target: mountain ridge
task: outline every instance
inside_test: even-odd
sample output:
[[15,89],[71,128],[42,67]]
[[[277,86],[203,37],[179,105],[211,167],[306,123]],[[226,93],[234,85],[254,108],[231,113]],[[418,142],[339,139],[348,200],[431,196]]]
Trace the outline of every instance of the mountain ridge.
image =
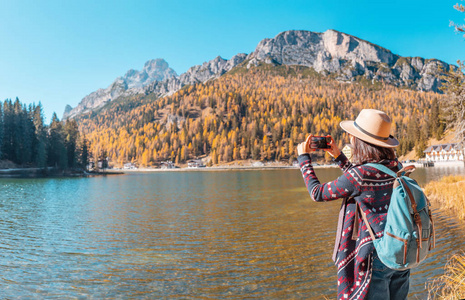
[[330,29],[322,33],[300,30],[292,30],[281,32],[273,38],[266,38],[260,41],[254,51],[249,54],[240,53],[227,60],[219,56],[201,65],[193,66],[179,76],[175,72],[164,59],[149,60],[142,71],[130,70],[123,76],[116,79],[109,87],[95,91],[84,97],[76,107],[71,109],[67,106],[62,119],[72,118],[100,107],[122,96],[128,96],[138,94],[154,94],[158,97],[170,95],[179,90],[184,86],[208,81],[219,77],[245,62],[247,68],[257,66],[262,62],[274,65],[299,65],[309,67],[324,75],[332,76],[339,81],[350,82],[356,81],[358,77],[363,77],[369,80],[384,82],[395,86],[411,88],[415,90],[440,92],[441,81],[440,76],[442,70],[448,71],[451,65],[436,59],[426,59],[419,57],[404,57],[394,54],[389,50],[380,46],[351,35]]

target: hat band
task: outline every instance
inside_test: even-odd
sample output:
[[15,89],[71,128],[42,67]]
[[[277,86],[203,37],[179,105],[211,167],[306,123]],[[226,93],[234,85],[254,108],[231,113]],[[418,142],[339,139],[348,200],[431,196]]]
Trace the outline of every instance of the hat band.
[[381,137],[370,133],[365,130],[362,128],[354,121],[354,126],[363,133],[371,137],[376,139],[383,140],[387,141],[388,140],[390,136],[385,138],[386,137]]

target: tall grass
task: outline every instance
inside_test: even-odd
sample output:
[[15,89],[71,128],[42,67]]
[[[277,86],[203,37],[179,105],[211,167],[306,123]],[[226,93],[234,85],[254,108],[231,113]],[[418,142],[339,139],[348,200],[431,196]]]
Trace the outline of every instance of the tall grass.
[[[439,181],[431,182],[426,185],[424,189],[426,195],[431,201],[437,203],[441,210],[449,210],[461,220],[465,219],[465,177],[452,175],[444,177]],[[446,300],[465,299],[465,251],[451,257],[444,270],[445,274],[428,284],[429,295],[427,299],[442,299]]]
[[448,210],[451,211],[461,220],[465,219],[465,176],[460,176],[453,175],[444,177],[439,181],[430,182],[426,185],[424,189],[425,193],[430,200],[439,204],[439,207],[444,210]]
[[428,299],[456,300],[461,299],[465,299],[465,253],[453,255],[448,263],[445,268],[445,272],[442,276],[428,284],[428,288],[429,292]]

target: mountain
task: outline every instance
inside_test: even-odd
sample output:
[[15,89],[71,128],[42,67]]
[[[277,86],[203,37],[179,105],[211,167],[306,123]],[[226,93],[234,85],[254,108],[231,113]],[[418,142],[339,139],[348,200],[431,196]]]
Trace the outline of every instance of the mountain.
[[63,119],[76,116],[96,109],[122,96],[128,96],[140,94],[152,94],[157,97],[170,95],[187,85],[202,83],[219,77],[238,66],[243,66],[247,68],[255,67],[262,63],[274,66],[283,65],[296,65],[308,67],[323,75],[345,82],[352,82],[362,79],[390,84],[394,86],[407,88],[415,90],[439,92],[441,68],[447,72],[451,66],[444,62],[434,59],[426,59],[418,57],[401,57],[384,48],[350,35],[333,30],[329,30],[323,33],[293,30],[279,33],[275,38],[262,40],[251,54],[238,54],[229,60],[218,57],[208,62],[192,67],[186,72],[177,77],[175,71],[168,67],[168,63],[162,59],[151,60],[146,63],[142,71],[131,70],[127,72],[125,76],[117,78],[107,89],[100,89],[83,98],[79,104],[71,110],[67,109],[63,115]]
[[158,167],[167,159],[182,165],[193,159],[202,158],[205,163],[216,164],[253,160],[288,163],[294,162],[296,145],[305,139],[308,134],[323,135],[331,134],[341,148],[348,142],[339,124],[341,120],[353,120],[362,108],[382,109],[391,117],[395,125],[392,134],[401,142],[396,151],[399,156],[413,149],[420,151],[426,140],[441,129],[438,105],[446,96],[432,92],[421,92],[366,80],[358,80],[350,84],[318,73],[311,67],[292,65],[273,65],[260,62],[256,67],[251,66],[247,69],[248,60],[242,64],[216,79],[188,86],[169,96],[159,97],[153,94],[140,94],[119,99],[108,104],[92,113],[76,116],[80,131],[85,135],[90,144],[91,153],[106,152],[112,166],[122,166],[129,161],[139,166]]
[[299,65],[311,67],[316,71],[323,74],[333,74],[338,81],[354,81],[357,76],[362,76],[370,80],[380,81],[394,85],[417,90],[438,92],[441,84],[439,79],[440,69],[449,70],[449,64],[435,59],[426,59],[418,57],[401,57],[384,48],[350,35],[333,30],[329,30],[323,33],[318,33],[307,31],[288,31],[278,34],[275,38],[262,40],[251,55],[249,65],[256,65],[260,61],[284,65]]
[[63,115],[63,119],[81,114],[100,107],[108,102],[116,99],[121,96],[126,96],[143,93],[145,87],[153,82],[168,80],[177,76],[176,72],[172,69],[171,69],[166,61],[162,59],[154,59],[146,62],[142,70],[138,71],[133,69],[127,71],[125,75],[116,79],[110,86],[105,89],[100,89],[84,97],[76,107],[71,109],[69,105],[66,107]]
[[192,67],[186,72],[182,74],[178,77],[173,69],[171,69],[166,61],[162,59],[151,60],[146,63],[142,71],[130,70],[122,77],[118,77],[110,86],[105,89],[100,89],[83,98],[79,104],[70,111],[68,106],[63,115],[63,119],[72,118],[80,114],[85,113],[103,106],[108,102],[112,101],[122,96],[129,96],[139,94],[154,94],[158,96],[169,95],[177,91],[186,85],[200,83],[220,76],[227,72],[245,60],[247,56],[246,54],[239,54],[228,60],[218,57],[201,65]]
[[154,81],[144,89],[145,94],[154,94],[161,96],[170,95],[185,86],[205,82],[211,79],[217,78],[240,64],[247,58],[247,54],[237,54],[229,60],[224,59],[219,56],[208,62],[190,68],[187,72],[182,74],[178,77],[172,77],[167,80],[161,81]]

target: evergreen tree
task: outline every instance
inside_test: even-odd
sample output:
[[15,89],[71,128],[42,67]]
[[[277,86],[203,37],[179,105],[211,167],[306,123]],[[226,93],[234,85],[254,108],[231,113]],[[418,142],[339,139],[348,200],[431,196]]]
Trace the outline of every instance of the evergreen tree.
[[17,97],[13,105],[13,138],[14,158],[13,162],[19,164],[23,163],[24,142],[24,138],[23,134],[25,129],[24,124],[22,118],[22,106]]
[[98,156],[98,168],[101,169],[103,170],[101,171],[105,171],[106,168],[108,168],[108,155],[106,150],[102,149],[101,149]]
[[64,126],[65,145],[67,154],[67,166],[70,168],[75,168],[77,165],[77,141],[79,137],[78,125],[74,119],[70,120],[67,120]]
[[80,167],[86,170],[89,163],[89,153],[88,142],[85,136],[82,136],[81,140],[80,138],[80,142],[79,161],[78,159]]
[[52,116],[52,121],[50,125],[49,132],[48,141],[49,139],[48,146],[48,162],[49,166],[53,166],[57,167],[61,169],[66,169],[68,161],[67,157],[67,153],[64,141],[64,137],[63,126],[57,116],[55,112]]
[[34,123],[36,141],[35,146],[33,152],[34,157],[34,161],[37,167],[42,168],[46,167],[47,163],[47,136],[46,129],[44,123],[42,107],[41,103],[33,108],[33,125]]
[[34,163],[34,157],[33,152],[36,141],[35,127],[33,121],[32,105],[28,109],[24,104],[21,115],[21,121],[23,130],[22,135],[22,145],[21,160],[21,164],[24,164],[30,166]]
[[2,107],[0,104],[0,159],[2,158],[3,150],[3,131],[4,133],[3,124],[3,114]]
[[3,102],[3,135],[2,146],[3,152],[2,158],[6,160],[15,161],[14,141],[13,136],[14,138],[14,122],[13,117],[14,119],[13,105],[11,99],[8,99]]

